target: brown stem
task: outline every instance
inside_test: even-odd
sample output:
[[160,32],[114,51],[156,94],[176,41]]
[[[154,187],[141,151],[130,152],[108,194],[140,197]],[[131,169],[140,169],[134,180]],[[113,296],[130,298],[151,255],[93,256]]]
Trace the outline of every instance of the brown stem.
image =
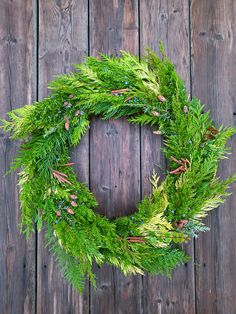
[[69,177],[65,174],[56,170],[53,171],[53,172],[63,177],[64,177],[68,178]]
[[121,89],[117,90],[112,90],[111,93],[114,94],[120,93],[127,92],[130,90],[128,89]]
[[61,183],[69,183],[67,184],[71,185],[71,182],[66,179],[65,177],[60,175],[57,171],[53,171],[53,176]]
[[175,162],[180,165],[182,165],[184,164],[175,158],[176,157],[171,156],[171,160]]
[[181,173],[186,171],[185,167],[183,165],[170,172],[170,174],[181,174]]
[[125,99],[125,102],[127,102],[133,98],[133,96],[129,96],[129,97]]
[[61,166],[71,166],[77,164],[75,162],[72,162],[64,164]]
[[141,237],[129,237],[126,239],[130,242],[141,243],[145,243],[146,241]]

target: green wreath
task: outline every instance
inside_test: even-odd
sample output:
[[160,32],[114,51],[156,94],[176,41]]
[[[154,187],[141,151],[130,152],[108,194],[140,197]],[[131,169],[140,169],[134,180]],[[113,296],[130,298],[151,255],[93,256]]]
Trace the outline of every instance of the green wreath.
[[[45,225],[47,241],[51,249],[56,255],[60,266],[66,277],[77,290],[82,291],[85,274],[96,284],[92,268],[93,261],[100,265],[105,262],[120,268],[125,275],[147,272],[153,274],[169,274],[178,265],[187,261],[188,257],[181,249],[179,243],[189,240],[200,232],[208,229],[201,220],[212,209],[223,203],[225,196],[229,195],[227,188],[236,178],[233,176],[224,181],[216,177],[218,162],[228,154],[229,150],[225,146],[228,139],[236,130],[229,127],[216,129],[208,113],[203,113],[203,107],[197,99],[189,100],[184,84],[160,46],[161,58],[149,49],[142,59],[125,52],[119,58],[106,56],[102,54],[98,57],[88,57],[84,63],[76,66],[77,72],[57,77],[50,85],[53,93],[43,100],[9,112],[10,121],[2,120],[4,130],[11,133],[13,139],[24,140],[21,145],[12,165],[12,169],[21,169],[19,175],[21,214],[21,230],[28,238],[36,223],[38,229]],[[164,134],[164,152],[169,167],[164,181],[160,185],[155,171],[150,180],[153,186],[153,190],[150,196],[144,198],[137,206],[137,212],[132,215],[110,220],[93,211],[98,204],[86,185],[77,181],[69,155],[69,148],[78,144],[81,138],[88,129],[91,115],[105,119],[126,117],[130,123],[147,124],[156,127],[155,134]]]

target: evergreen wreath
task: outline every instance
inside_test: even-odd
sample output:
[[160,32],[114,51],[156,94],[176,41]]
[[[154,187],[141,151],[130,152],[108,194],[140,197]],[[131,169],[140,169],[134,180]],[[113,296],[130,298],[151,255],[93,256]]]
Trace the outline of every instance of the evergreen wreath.
[[[15,170],[19,168],[20,201],[22,210],[20,228],[27,238],[35,228],[35,222],[38,230],[45,224],[47,241],[68,281],[78,290],[82,292],[85,273],[92,283],[97,284],[92,269],[94,260],[99,266],[105,262],[120,268],[125,275],[147,272],[151,274],[169,274],[176,266],[187,261],[188,257],[181,249],[180,244],[197,236],[199,232],[209,230],[202,221],[210,210],[220,205],[229,194],[227,188],[236,178],[233,176],[223,181],[216,177],[219,160],[226,157],[229,152],[226,143],[229,137],[236,133],[236,129],[229,127],[215,127],[207,112],[203,112],[203,107],[197,98],[189,100],[185,85],[176,72],[161,46],[160,57],[150,50],[141,59],[123,50],[121,57],[109,57],[103,54],[98,57],[88,57],[84,63],[75,66],[78,72],[59,76],[48,85],[53,91],[51,95],[40,101],[9,112],[10,121],[1,120],[5,131],[11,133],[11,138],[23,140],[11,168]],[[152,194],[140,201],[134,214],[110,220],[92,210],[97,206],[96,200],[86,185],[77,181],[69,153],[69,147],[77,145],[84,134],[88,130],[91,116],[98,116],[104,119],[127,117],[129,122],[143,125],[147,124],[156,128],[154,134],[164,134],[164,153],[168,163],[168,170],[164,181],[159,184],[157,175],[154,171],[150,180],[153,186]]]

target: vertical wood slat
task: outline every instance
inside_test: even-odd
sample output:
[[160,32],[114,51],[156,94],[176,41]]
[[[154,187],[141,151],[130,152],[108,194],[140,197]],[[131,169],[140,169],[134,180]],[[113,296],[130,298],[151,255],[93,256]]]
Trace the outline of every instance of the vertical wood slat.
[[[135,211],[135,206],[140,197],[140,146],[139,128],[128,124],[124,119],[116,120],[102,121],[98,119],[94,119],[91,126],[90,149],[90,186],[100,205],[99,211],[109,217],[119,216],[127,214]],[[96,55],[100,52],[118,54],[120,49],[126,49],[134,53],[138,54],[139,49],[138,44],[138,1],[133,0],[129,1],[92,0],[90,3],[90,40],[91,54]],[[97,290],[91,289],[90,294],[90,309],[91,313],[101,314],[110,313],[141,313],[141,279],[139,276],[126,278],[116,269],[105,265],[100,269],[94,268],[97,278]]]
[[[217,0],[215,1],[193,0],[191,8],[192,24],[192,55],[193,73],[192,77],[193,87],[193,94],[199,97],[202,102],[207,104],[205,109],[211,109],[211,116],[218,124],[231,125],[235,125],[235,113],[236,85],[235,80],[236,66],[235,62],[236,56],[235,50],[236,46],[235,20],[236,12],[236,4],[234,0],[224,1]],[[236,197],[235,189],[233,189],[233,195],[227,200],[225,204],[218,209],[212,212],[206,223],[211,229],[207,234],[201,234],[196,243],[196,297],[197,313],[235,313],[236,309],[236,300],[235,296],[236,286],[236,276],[234,271],[235,267],[236,253],[235,247],[236,239],[235,231],[236,217],[235,207]],[[233,147],[232,154],[229,159],[221,163],[218,175],[222,178],[231,175],[236,172],[236,145],[235,136],[230,143]]]
[[[168,57],[176,66],[178,72],[185,81],[188,88],[190,91],[190,58],[189,35],[189,2],[180,0],[166,1],[152,0],[150,1],[141,1],[140,14],[140,38],[141,52],[143,53],[144,47],[148,46],[158,52],[158,41],[160,40],[164,43]],[[189,243],[183,247],[192,258],[190,262],[184,266],[178,267],[174,272],[171,280],[160,276],[154,277],[148,276],[144,277],[144,313],[150,314],[159,313],[187,313],[185,314],[195,313],[194,282],[194,266],[193,243]],[[153,135],[151,127],[142,127],[141,132],[141,153],[142,159],[141,163],[142,179],[142,195],[150,194],[150,185],[149,178],[154,167],[161,175],[160,169],[155,165],[160,165],[164,171],[165,165],[165,161],[163,156],[160,152],[160,148],[163,144],[160,136]]]
[[[67,73],[73,70],[72,63],[79,63],[88,52],[88,4],[87,0],[71,1],[53,1],[39,0],[39,63],[38,67],[39,71],[39,98],[41,99],[48,94],[47,85],[54,76],[60,73]],[[78,295],[65,280],[56,264],[55,260],[49,255],[45,245],[43,234],[40,233],[38,237],[38,271],[37,282],[37,313],[63,314],[68,313],[81,313],[85,314],[89,312],[89,299],[88,284],[85,285],[84,295]],[[78,178],[82,181],[88,181],[89,166],[88,161],[89,148],[88,143],[88,135],[86,135],[77,149],[72,152],[73,159],[77,162],[76,170],[78,171]]]
[[[4,135],[1,130],[0,139],[0,158],[1,162],[0,173],[1,178],[0,183],[0,238],[1,242],[0,251],[0,311],[5,314],[26,313],[35,313],[35,238],[33,235],[30,240],[26,242],[24,235],[19,236],[19,221],[20,211],[18,198],[17,175],[13,174],[3,177],[5,173],[9,168],[16,151],[18,144],[9,140],[8,136]],[[24,1],[20,0],[16,2],[1,1],[0,6],[0,103],[0,117],[6,117],[5,113],[25,103],[30,103],[35,99],[36,93],[35,67],[36,63],[35,54],[35,49],[36,35],[34,31],[35,15],[35,3],[31,1]]]

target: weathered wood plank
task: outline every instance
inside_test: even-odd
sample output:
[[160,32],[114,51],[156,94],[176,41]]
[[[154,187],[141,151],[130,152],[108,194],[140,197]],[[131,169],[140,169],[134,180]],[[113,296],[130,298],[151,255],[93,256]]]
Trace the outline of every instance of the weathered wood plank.
[[[192,263],[175,271],[172,282],[164,278],[147,276],[143,280],[143,291],[140,277],[125,278],[115,269],[105,266],[100,269],[94,268],[98,278],[98,291],[90,290],[87,284],[84,296],[78,296],[64,280],[55,264],[44,248],[43,236],[39,234],[38,251],[38,281],[37,290],[38,302],[37,309],[38,313],[142,313],[194,313],[194,275]],[[161,139],[154,136],[149,128],[141,128],[141,139],[138,127],[130,126],[125,120],[103,122],[97,119],[92,122],[90,156],[91,187],[100,203],[100,211],[110,217],[126,214],[135,210],[135,205],[140,197],[140,139],[141,141],[141,174],[142,196],[151,192],[148,180],[155,164],[160,164],[165,168],[165,161],[160,151]],[[236,109],[234,108],[235,90],[235,42],[234,19],[236,9],[233,0],[221,1],[192,0],[191,16],[192,34],[192,72],[193,92],[212,109],[212,117],[220,123],[235,124]],[[1,99],[0,112],[1,118],[13,107],[32,102],[36,96],[36,44],[36,1],[20,1],[16,2],[4,1],[0,3],[0,93]],[[212,231],[201,236],[196,242],[196,313],[234,313],[236,307],[234,295],[236,288],[236,277],[233,271],[236,258],[236,252],[233,248],[236,241],[234,230],[236,215],[233,210],[236,196],[232,195],[225,205],[211,215],[207,222]],[[0,181],[0,202],[1,206],[0,229],[1,244],[0,249],[0,296],[1,312],[8,314],[17,313],[35,313],[35,237],[26,244],[24,237],[19,236],[18,226],[19,218],[18,192],[16,188],[16,176],[12,174]],[[39,5],[39,98],[47,94],[47,84],[55,74],[71,71],[71,63],[79,62],[88,51],[87,39],[88,35],[88,0],[72,1],[40,0]],[[147,45],[157,51],[158,47],[157,39],[162,39],[167,47],[167,53],[176,64],[178,70],[189,86],[190,82],[189,43],[189,12],[188,1],[150,1],[140,1],[141,43],[142,50]],[[138,1],[118,0],[90,0],[90,36],[91,54],[96,54],[100,51],[116,54],[122,48],[138,53]],[[89,153],[88,134],[79,147],[73,153],[73,157],[77,162],[78,178],[84,181],[89,182]],[[16,150],[16,145],[9,141],[7,137],[0,136],[0,158],[3,162],[0,168],[0,175],[3,176]],[[234,146],[230,160],[220,166],[220,175],[224,177],[235,172],[236,145],[232,142]],[[193,246],[189,245],[186,250],[193,256]]]
[[[119,216],[127,214],[135,211],[135,205],[140,197],[140,145],[139,128],[128,124],[125,120],[118,120],[102,121],[98,119],[94,119],[90,131],[91,135],[90,140],[91,144],[90,153],[90,185],[100,205],[99,211],[109,217]],[[118,54],[120,49],[125,49],[138,54],[138,1],[125,1],[121,0],[113,1],[92,0],[90,3],[90,40],[91,54],[96,55],[100,52]],[[141,278],[137,276],[125,278],[119,271],[111,267],[105,265],[100,269],[94,267],[97,277],[97,291],[91,290],[90,301],[91,313],[101,314],[110,313],[141,313]]]
[[[235,125],[236,71],[236,66],[235,62],[236,56],[236,45],[235,20],[236,10],[235,1],[231,0],[227,1],[222,1],[218,0],[214,1],[194,0],[191,7],[192,25],[192,59],[193,69],[192,74],[193,90],[193,94],[199,97],[203,103],[207,104],[207,109],[211,109],[211,115],[218,124]],[[225,205],[212,212],[206,223],[212,230],[208,233],[202,234],[196,242],[196,297],[197,313],[214,313],[218,314],[235,313],[236,309],[236,300],[235,296],[236,286],[236,276],[234,271],[236,260],[236,237],[235,233],[236,215],[235,208],[236,196],[235,189],[233,189],[233,194],[227,201]],[[233,145],[232,154],[228,160],[222,162],[219,172],[219,176],[223,178],[236,172],[236,143],[235,138],[229,143]]]
[[[71,1],[52,1],[41,0],[39,3],[39,98],[41,99],[48,94],[47,85],[54,75],[61,73],[67,73],[73,70],[71,64],[80,62],[88,52],[88,5],[87,0]],[[38,278],[37,309],[38,313],[53,313],[58,314],[63,313],[82,313],[84,314],[89,312],[89,303],[88,284],[86,284],[84,295],[78,295],[64,279],[53,258],[49,256],[48,252],[44,247],[45,243],[42,233],[38,238]],[[83,138],[82,143],[72,154],[77,163],[78,176],[81,181],[88,181],[89,166],[88,161],[88,147],[88,135]]]
[[[0,158],[1,162],[0,171],[0,212],[1,210],[0,220],[0,311],[5,314],[26,313],[35,313],[35,236],[32,236],[30,240],[26,243],[25,237],[19,234],[19,225],[20,207],[18,199],[17,175],[13,174],[3,177],[5,173],[9,168],[11,162],[16,152],[17,144],[9,140],[10,139],[1,132],[0,137]],[[35,45],[36,39],[34,29],[36,14],[34,5],[34,1],[26,1],[20,0],[16,2],[6,1],[0,1],[0,97],[1,101],[0,110],[0,114],[1,118],[6,117],[5,113],[26,103],[31,103],[35,98],[35,94],[36,90],[35,85]]]
[[[160,1],[153,0],[149,1],[141,1],[140,14],[140,35],[141,53],[146,45],[158,52],[158,41],[162,40],[166,48],[166,51],[169,57],[175,64],[179,73],[185,81],[189,89],[190,86],[190,64],[189,35],[189,8],[188,1]],[[171,280],[164,277],[154,277],[148,276],[144,277],[143,287],[144,291],[144,313],[150,314],[155,313],[187,313],[185,314],[195,313],[194,284],[194,270],[193,260],[184,266],[180,267],[175,271]],[[161,175],[161,170],[155,165],[160,165],[163,170],[165,167],[165,161],[160,149],[162,144],[162,140],[159,136],[153,135],[151,128],[141,128],[141,155],[142,195],[147,195],[150,191],[150,186],[149,179],[154,166]],[[193,243],[183,246],[189,255],[193,257]]]

